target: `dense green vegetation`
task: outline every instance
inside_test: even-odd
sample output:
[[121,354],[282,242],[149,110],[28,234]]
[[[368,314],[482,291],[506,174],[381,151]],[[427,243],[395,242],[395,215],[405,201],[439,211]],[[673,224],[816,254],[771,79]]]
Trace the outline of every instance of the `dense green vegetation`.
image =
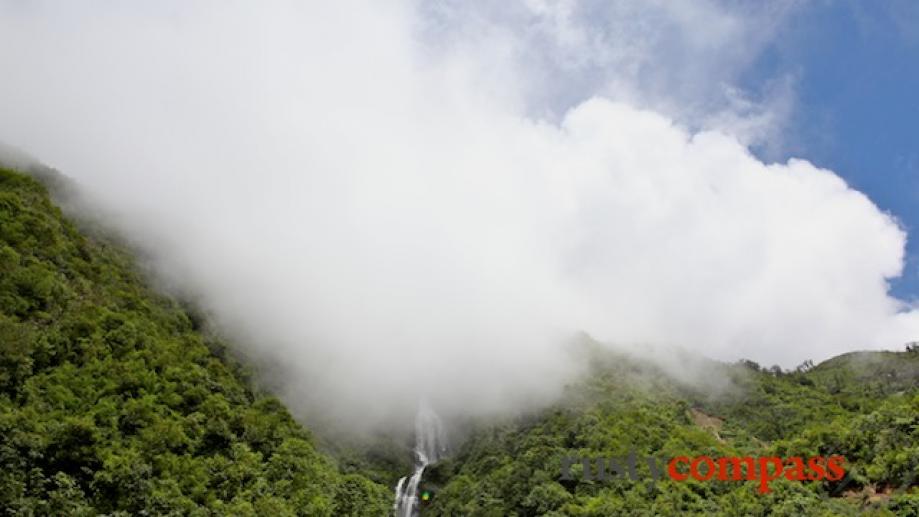
[[[79,232],[50,201],[44,185],[30,177],[0,168],[0,511],[10,515],[388,515],[395,476],[409,472],[410,455],[391,441],[370,446],[328,442],[322,450],[276,399],[254,388],[220,342],[186,308],[147,287],[128,253],[110,240]],[[422,487],[434,494],[422,515],[786,515],[919,515],[919,352],[856,352],[787,372],[745,361],[734,365],[695,360],[703,382],[676,379],[651,362],[619,352],[604,351],[588,342],[583,347],[592,370],[551,407],[507,421],[474,423],[453,456],[428,470]],[[650,481],[650,470],[639,464],[641,479],[585,480],[581,464],[572,466],[573,480],[560,479],[562,459],[567,456],[598,458],[623,457],[632,452],[664,461],[675,456],[846,456],[848,476],[840,481],[807,482],[774,480],[769,494],[756,493],[757,482]],[[61,180],[46,172],[42,182],[53,185]]]
[[[724,390],[678,382],[651,363],[622,354],[590,350],[593,370],[586,380],[567,388],[565,399],[549,409],[499,425],[484,425],[475,429],[455,456],[429,470],[424,487],[435,493],[424,515],[586,515],[843,515],[863,513],[882,515],[919,515],[919,357],[919,353],[864,353],[841,356],[811,369],[807,364],[797,371],[765,370],[748,361],[733,366],[710,362],[701,377],[728,380]],[[757,482],[662,480],[652,484],[650,469],[639,462],[639,479],[584,480],[582,465],[572,466],[574,481],[560,480],[563,457],[620,458],[628,455],[633,448],[639,458],[654,456],[665,462],[675,456],[815,456],[844,455],[849,476],[837,482],[772,481],[770,494],[757,494]]]
[[182,307],[147,288],[125,251],[105,240],[84,236],[54,207],[41,183],[16,172],[0,169],[0,509],[4,514],[71,515],[354,515],[386,515],[391,505],[391,489],[356,472],[346,472],[332,458],[317,451],[310,434],[297,424],[276,399],[251,389],[240,369],[221,354],[222,345],[197,328],[197,323]]

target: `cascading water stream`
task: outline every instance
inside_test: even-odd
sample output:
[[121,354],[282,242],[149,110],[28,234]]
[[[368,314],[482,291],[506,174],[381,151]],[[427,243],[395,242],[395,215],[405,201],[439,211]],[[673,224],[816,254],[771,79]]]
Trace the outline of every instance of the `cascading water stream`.
[[409,477],[402,477],[396,486],[395,493],[394,513],[396,517],[412,517],[418,515],[418,488],[424,471],[426,467],[444,457],[447,451],[447,446],[446,438],[442,424],[439,418],[426,403],[421,402],[415,421],[415,468],[413,474]]

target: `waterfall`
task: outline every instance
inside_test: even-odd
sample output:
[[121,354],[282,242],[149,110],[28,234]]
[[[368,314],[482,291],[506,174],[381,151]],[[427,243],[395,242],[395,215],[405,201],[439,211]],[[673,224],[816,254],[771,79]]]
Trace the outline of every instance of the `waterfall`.
[[445,433],[440,419],[423,400],[419,407],[415,420],[415,446],[414,451],[415,461],[413,474],[409,477],[401,477],[395,489],[394,513],[396,517],[413,517],[418,515],[418,488],[424,471],[426,467],[444,457],[447,451]]

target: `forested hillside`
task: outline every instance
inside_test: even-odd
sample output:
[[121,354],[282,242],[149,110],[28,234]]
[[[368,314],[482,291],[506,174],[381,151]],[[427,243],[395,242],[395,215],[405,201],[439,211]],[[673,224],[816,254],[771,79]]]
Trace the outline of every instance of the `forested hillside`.
[[[812,368],[808,363],[789,373],[777,368],[763,369],[752,362],[695,364],[696,376],[707,382],[679,382],[652,363],[622,354],[591,350],[592,372],[586,381],[567,387],[565,399],[549,409],[496,426],[484,424],[474,431],[454,457],[429,471],[423,487],[433,494],[423,515],[451,516],[458,515],[734,515],[919,515],[919,352],[846,354]],[[639,481],[626,478],[584,480],[582,464],[571,465],[574,480],[561,479],[560,468],[564,457],[624,458],[634,449],[638,458],[657,457],[663,461],[678,456],[740,457],[845,456],[847,476],[839,481],[799,481],[780,478],[770,483],[771,492],[759,494],[757,481],[672,481],[666,477],[652,484],[650,468],[638,460]]]
[[[409,472],[410,453],[397,447],[358,452],[340,444],[330,444],[335,456],[319,450],[309,432],[295,422],[277,399],[255,389],[221,344],[181,305],[149,288],[127,252],[110,240],[79,231],[50,200],[46,188],[32,177],[0,168],[0,510],[9,515],[389,515],[394,477]],[[649,360],[601,348],[587,339],[581,351],[591,370],[549,408],[498,422],[473,422],[450,457],[428,469],[421,488],[427,493],[421,515],[443,516],[568,515],[919,515],[919,352],[859,352],[785,372],[746,361],[731,365],[694,358],[691,373],[681,381]],[[775,479],[768,493],[757,493],[757,481],[648,481],[649,469],[639,464],[642,479],[585,480],[582,464],[571,465],[573,479],[563,479],[561,466],[565,457],[622,458],[633,451],[640,457],[711,456],[845,456],[847,475],[841,480],[805,481]]]
[[188,313],[173,301],[156,294],[145,285],[128,254],[110,242],[81,234],[51,202],[43,184],[14,171],[0,169],[0,513],[30,515],[336,515],[386,515],[391,505],[391,489],[354,472],[345,474],[331,457],[318,452],[309,433],[296,423],[276,398],[251,390],[240,370],[220,354],[222,344],[202,333]]

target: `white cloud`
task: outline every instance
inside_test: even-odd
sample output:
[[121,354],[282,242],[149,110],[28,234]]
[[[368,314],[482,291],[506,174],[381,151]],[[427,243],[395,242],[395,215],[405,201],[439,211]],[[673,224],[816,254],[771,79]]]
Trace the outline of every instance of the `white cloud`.
[[449,0],[421,5],[427,17],[423,41],[429,48],[472,53],[489,75],[501,74],[498,69],[528,78],[514,86],[524,95],[523,104],[533,115],[558,121],[568,109],[596,94],[641,107],[660,111],[693,128],[729,130],[749,143],[776,145],[795,99],[792,73],[777,77],[752,91],[741,91],[734,85],[756,60],[763,49],[779,35],[783,23],[800,10],[801,5],[787,0],[753,5],[705,0],[696,2],[644,1],[590,2],[533,0],[503,3]]
[[[663,4],[606,15],[617,30],[637,24],[631,36],[575,24],[572,11],[531,2],[519,13],[434,13],[407,5],[355,2],[322,6],[166,3],[149,12],[106,4],[2,5],[0,13],[0,139],[21,146],[82,182],[114,215],[110,222],[147,248],[162,276],[199,299],[256,356],[283,358],[290,404],[306,407],[320,404],[339,416],[371,421],[411,410],[424,390],[441,410],[491,411],[524,398],[549,396],[571,368],[558,344],[576,329],[619,344],[678,344],[715,357],[792,364],[857,348],[895,346],[919,334],[919,316],[888,295],[885,280],[900,274],[905,236],[894,220],[832,173],[799,160],[766,166],[728,133],[682,129],[724,124],[735,134],[730,100],[713,101],[707,86],[730,80],[756,48],[718,49],[744,38],[753,21],[710,4],[693,12]],[[562,88],[581,99],[548,107],[573,106],[555,118],[536,116],[583,52],[606,49],[626,71]],[[533,67],[520,41],[550,46],[538,59],[552,67]],[[658,35],[651,44],[637,38],[663,19],[679,36]],[[695,99],[692,116],[666,106]],[[647,102],[617,93],[627,89],[655,100]],[[722,70],[707,61],[711,52],[729,66]],[[668,101],[666,84],[685,80]],[[660,65],[682,60],[679,70],[658,71]],[[675,58],[670,53],[683,40],[692,44]],[[551,83],[537,93],[535,81]]]

